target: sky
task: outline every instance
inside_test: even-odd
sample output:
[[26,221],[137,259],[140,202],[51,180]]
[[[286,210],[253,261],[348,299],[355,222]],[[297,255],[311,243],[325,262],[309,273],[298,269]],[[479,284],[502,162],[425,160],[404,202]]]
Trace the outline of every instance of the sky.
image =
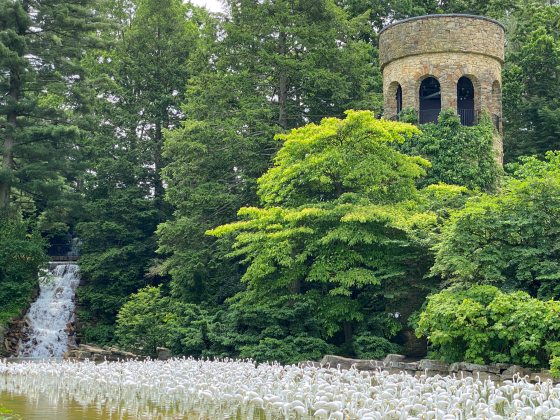
[[220,1],[221,0],[191,0],[191,4],[192,3],[199,6],[204,6],[209,10],[213,12],[221,12],[223,11],[223,7]]

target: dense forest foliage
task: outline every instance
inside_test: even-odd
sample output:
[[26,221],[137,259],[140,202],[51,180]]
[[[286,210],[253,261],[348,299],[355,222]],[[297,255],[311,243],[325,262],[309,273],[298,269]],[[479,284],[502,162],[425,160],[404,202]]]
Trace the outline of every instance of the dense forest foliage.
[[[242,357],[289,362],[320,358],[325,352],[374,359],[391,352],[415,353],[413,334],[428,336],[434,355],[450,360],[498,361],[545,366],[560,353],[557,321],[551,319],[560,298],[560,155],[553,151],[560,147],[560,6],[548,1],[392,0],[226,0],[224,14],[214,14],[182,0],[0,0],[0,326],[25,308],[36,286],[38,267],[68,244],[68,238],[80,238],[82,284],[77,293],[82,342],[117,345],[150,356],[162,345],[175,354]],[[383,120],[381,75],[378,63],[377,35],[382,26],[395,20],[430,13],[471,13],[497,18],[506,28],[506,62],[503,74],[504,169],[496,164],[492,122],[484,116],[475,127],[463,127],[452,109],[443,111],[437,124],[416,125]],[[508,336],[507,325],[523,325],[523,329]]]

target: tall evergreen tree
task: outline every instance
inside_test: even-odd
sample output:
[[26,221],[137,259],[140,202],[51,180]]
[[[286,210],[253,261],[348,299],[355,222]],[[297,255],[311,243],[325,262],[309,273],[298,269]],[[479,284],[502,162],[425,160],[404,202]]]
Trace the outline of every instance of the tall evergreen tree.
[[112,28],[103,36],[116,38],[113,49],[93,51],[85,61],[90,76],[96,80],[96,100],[93,110],[93,121],[98,128],[86,140],[82,154],[88,162],[89,170],[84,180],[85,214],[77,228],[84,244],[80,263],[85,284],[78,293],[82,309],[80,316],[85,326],[85,339],[101,342],[111,341],[115,315],[128,295],[145,285],[159,281],[146,275],[155,253],[154,233],[158,223],[164,221],[166,216],[160,172],[163,161],[161,152],[164,130],[174,127],[182,115],[179,105],[184,99],[184,88],[188,74],[187,60],[197,46],[197,35],[207,16],[204,11],[185,5],[179,0],[141,0],[123,3],[119,0],[110,3],[107,12],[120,22],[119,28]]
[[40,212],[47,207],[46,203],[62,191],[62,185],[70,164],[69,154],[78,131],[72,123],[70,115],[80,106],[79,89],[83,76],[79,62],[87,47],[97,43],[95,31],[101,23],[95,13],[93,0],[65,1],[27,1],[1,0],[0,5],[0,117],[0,128],[2,135],[0,173],[0,207],[6,207],[16,199],[32,202]]
[[184,111],[186,118],[181,129],[170,132],[166,140],[165,153],[174,160],[165,168],[165,179],[168,185],[168,200],[176,209],[174,219],[159,228],[160,251],[168,257],[161,268],[172,275],[174,292],[189,300],[219,303],[239,286],[239,275],[229,262],[224,264],[225,246],[203,234],[206,230],[232,219],[239,207],[256,203],[256,179],[265,171],[276,148],[272,140],[274,134],[329,116],[341,116],[347,108],[378,108],[377,79],[372,60],[372,44],[360,38],[361,28],[355,19],[350,19],[344,9],[331,0],[263,1],[242,0],[228,2],[229,16],[216,30],[218,35],[191,65],[200,70],[189,81]]
[[546,151],[560,149],[560,85],[557,81],[560,77],[560,30],[557,23],[560,18],[560,5],[549,6],[533,3],[512,17],[504,76],[504,94],[505,140],[504,146],[506,161],[523,155],[536,154],[543,156]]

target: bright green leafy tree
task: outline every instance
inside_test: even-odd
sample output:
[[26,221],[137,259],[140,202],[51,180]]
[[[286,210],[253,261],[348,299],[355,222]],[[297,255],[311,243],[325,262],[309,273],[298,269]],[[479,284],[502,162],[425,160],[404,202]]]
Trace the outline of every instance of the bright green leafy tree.
[[395,145],[419,131],[414,126],[375,119],[371,112],[348,111],[346,119],[325,118],[320,125],[311,124],[278,137],[284,143],[275,160],[275,165],[259,181],[259,194],[264,208],[242,208],[238,213],[243,220],[214,229],[211,234],[218,236],[234,235],[236,241],[232,255],[248,266],[243,278],[248,290],[241,293],[247,304],[259,305],[279,299],[289,306],[292,299],[315,302],[313,317],[321,323],[322,339],[329,339],[339,334],[346,345],[351,345],[355,329],[358,335],[383,335],[383,322],[368,326],[368,321],[383,317],[390,301],[397,300],[408,292],[400,286],[417,276],[419,257],[425,250],[407,233],[415,227],[433,224],[436,216],[431,213],[420,213],[412,202],[416,196],[415,180],[424,174],[429,163],[422,158],[403,155]]
[[541,298],[559,297],[560,293],[559,237],[560,229],[560,171],[558,153],[548,153],[546,162],[531,158],[525,159],[524,164],[515,166],[513,177],[497,195],[482,195],[467,202],[465,208],[453,215],[443,232],[441,243],[437,245],[436,262],[431,271],[455,282],[466,284],[492,284],[507,290],[523,290]]

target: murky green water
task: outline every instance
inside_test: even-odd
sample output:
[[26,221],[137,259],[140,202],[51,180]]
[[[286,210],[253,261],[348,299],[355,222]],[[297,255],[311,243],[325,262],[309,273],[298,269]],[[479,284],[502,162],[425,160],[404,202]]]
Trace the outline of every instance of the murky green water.
[[[138,418],[138,417],[116,412],[110,412],[100,407],[84,407],[74,401],[60,401],[52,400],[45,396],[37,398],[30,399],[24,396],[12,395],[5,392],[0,392],[0,406],[11,410],[22,420],[98,420],[120,419],[125,420]],[[145,418],[157,418],[159,417],[147,417]]]
[[144,420],[206,419],[210,418],[206,416],[192,415],[180,416],[155,408],[148,409],[141,411],[134,415],[126,412],[126,410],[120,409],[109,410],[104,407],[83,406],[75,401],[52,400],[45,396],[41,396],[37,398],[29,398],[19,395],[11,395],[5,392],[0,392],[0,406],[13,411],[14,415],[13,419],[24,420],[126,420],[139,419]]
[[[155,407],[148,407],[133,414],[128,410],[121,408],[110,410],[101,405],[95,407],[80,404],[73,400],[52,399],[45,395],[36,396],[32,398],[20,395],[13,395],[6,392],[0,392],[0,407],[10,410],[14,413],[6,417],[11,420],[134,420],[176,420],[180,419],[189,420],[217,420],[215,417],[198,413],[183,415],[174,414],[172,410]],[[241,419],[248,418],[238,411],[237,415],[222,417],[224,419]],[[257,420],[267,418],[262,412],[250,418]],[[0,419],[5,418],[0,413]]]

